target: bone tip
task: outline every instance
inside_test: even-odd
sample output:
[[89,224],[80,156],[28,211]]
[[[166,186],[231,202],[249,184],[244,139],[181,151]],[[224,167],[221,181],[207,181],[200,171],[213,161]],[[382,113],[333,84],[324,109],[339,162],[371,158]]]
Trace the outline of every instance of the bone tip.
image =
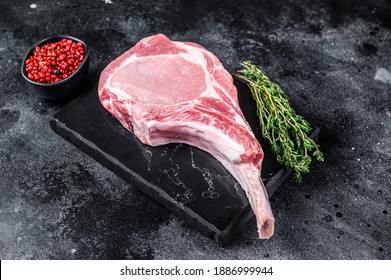
[[258,228],[259,238],[262,239],[268,239],[273,236],[274,232],[274,218],[268,218],[261,222],[263,223],[258,223]]

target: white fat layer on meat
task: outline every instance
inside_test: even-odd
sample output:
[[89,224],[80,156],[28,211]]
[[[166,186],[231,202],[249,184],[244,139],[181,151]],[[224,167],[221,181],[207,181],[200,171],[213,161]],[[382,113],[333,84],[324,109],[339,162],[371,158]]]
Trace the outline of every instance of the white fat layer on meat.
[[[241,160],[241,155],[245,152],[245,148],[220,130],[214,127],[200,123],[191,122],[191,126],[186,122],[163,122],[149,121],[143,129],[144,134],[149,145],[154,146],[162,145],[161,139],[157,138],[151,137],[150,132],[155,130],[162,131],[176,127],[176,131],[181,134],[188,135],[190,137],[194,137],[198,136],[202,143],[199,148],[205,150],[214,156],[217,153],[222,155],[228,161],[234,163],[239,163]],[[168,142],[172,141],[172,139],[167,139]],[[194,142],[190,143],[194,146]]]

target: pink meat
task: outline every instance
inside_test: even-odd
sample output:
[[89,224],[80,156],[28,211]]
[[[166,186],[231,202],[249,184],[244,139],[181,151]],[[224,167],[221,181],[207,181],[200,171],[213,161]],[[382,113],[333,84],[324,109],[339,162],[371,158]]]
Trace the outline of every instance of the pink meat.
[[263,152],[240,109],[237,97],[237,90],[233,83],[232,77],[224,68],[216,56],[196,43],[171,41],[161,33],[144,39],[109,64],[101,73],[98,90],[101,103],[109,112],[121,122],[124,127],[133,132],[144,144],[156,146],[172,143],[185,143],[196,147],[207,152],[219,160],[240,184],[245,191],[256,216],[260,238],[270,238],[274,231],[274,220],[266,190],[260,177]]

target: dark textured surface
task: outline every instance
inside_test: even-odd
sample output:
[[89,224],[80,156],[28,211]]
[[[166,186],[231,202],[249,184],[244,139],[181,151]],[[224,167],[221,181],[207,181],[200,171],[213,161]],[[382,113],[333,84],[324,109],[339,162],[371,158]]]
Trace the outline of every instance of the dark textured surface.
[[[36,2],[36,9],[27,1],[0,2],[0,218],[0,258],[5,259],[139,259],[144,258],[167,259],[281,258],[285,259],[391,259],[391,103],[391,16],[391,5],[389,1],[245,1],[239,5],[236,1],[168,1],[156,3],[152,1],[92,1],[74,1]],[[82,38],[91,48],[90,73],[85,86],[91,86],[105,65],[140,39],[160,31],[173,39],[198,42],[216,54],[230,72],[235,71],[242,60],[251,59],[259,65],[287,91],[295,108],[321,129],[320,142],[327,162],[313,164],[311,173],[305,176],[301,185],[288,180],[270,199],[276,218],[276,234],[268,241],[258,241],[255,220],[249,222],[228,247],[222,248],[189,226],[54,133],[49,126],[49,118],[65,104],[51,104],[28,93],[19,71],[22,58],[32,43],[53,34],[60,33]]]

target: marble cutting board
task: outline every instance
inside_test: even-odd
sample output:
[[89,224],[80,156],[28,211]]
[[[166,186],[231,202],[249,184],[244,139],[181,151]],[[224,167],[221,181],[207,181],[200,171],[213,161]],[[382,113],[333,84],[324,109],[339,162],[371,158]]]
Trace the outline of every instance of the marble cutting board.
[[[53,116],[50,123],[54,131],[131,184],[173,212],[199,231],[215,240],[219,245],[223,246],[230,242],[243,225],[254,215],[243,190],[237,182],[220,163],[208,154],[196,148],[183,144],[172,144],[159,147],[152,147],[142,144],[132,133],[128,131],[102,107],[98,99],[97,86],[88,89]],[[289,172],[278,165],[268,145],[261,136],[259,125],[255,112],[256,108],[247,86],[241,83],[235,82],[239,92],[239,100],[241,108],[254,133],[261,144],[265,153],[262,170],[262,176],[270,197],[288,176]],[[316,128],[310,137],[316,139],[320,131]]]

